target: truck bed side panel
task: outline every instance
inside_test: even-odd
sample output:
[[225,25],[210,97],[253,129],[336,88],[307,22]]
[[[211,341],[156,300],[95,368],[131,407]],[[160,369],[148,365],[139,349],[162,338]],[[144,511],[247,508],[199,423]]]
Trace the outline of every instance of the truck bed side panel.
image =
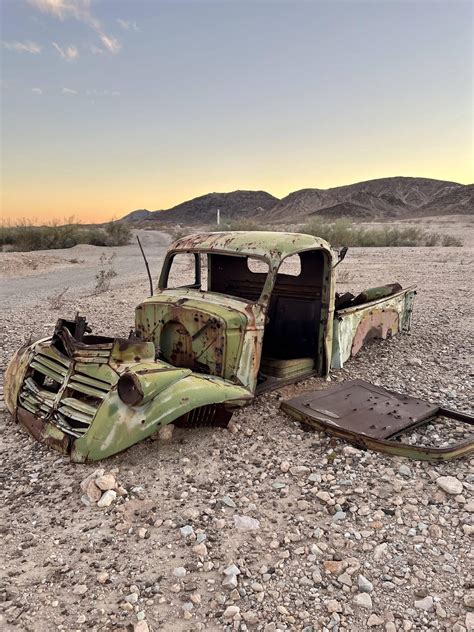
[[344,364],[351,356],[356,355],[368,340],[375,338],[385,339],[401,332],[409,331],[415,291],[414,287],[408,288],[389,297],[354,307],[340,310],[335,312],[334,321],[332,357],[331,367],[335,369],[342,368]]

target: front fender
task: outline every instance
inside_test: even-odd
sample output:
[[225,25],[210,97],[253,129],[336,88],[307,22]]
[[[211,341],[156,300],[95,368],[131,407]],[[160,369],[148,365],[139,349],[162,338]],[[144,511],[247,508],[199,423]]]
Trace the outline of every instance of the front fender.
[[112,389],[100,407],[87,433],[75,441],[71,453],[71,459],[77,462],[102,459],[123,450],[153,434],[159,427],[169,424],[194,409],[213,404],[226,404],[229,408],[243,405],[254,397],[249,391],[220,378],[190,373],[160,391],[155,397],[138,406],[127,405],[119,398],[116,386]]

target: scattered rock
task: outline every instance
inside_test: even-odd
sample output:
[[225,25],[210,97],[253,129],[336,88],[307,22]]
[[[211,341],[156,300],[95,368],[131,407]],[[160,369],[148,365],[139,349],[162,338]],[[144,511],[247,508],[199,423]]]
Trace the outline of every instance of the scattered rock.
[[235,605],[231,605],[226,608],[226,609],[223,614],[224,619],[229,619],[233,618],[240,613],[240,608]]
[[338,613],[342,612],[342,606],[340,602],[334,599],[330,599],[332,600],[327,601],[325,605],[329,613]]
[[353,602],[355,605],[364,608],[368,609],[372,609],[372,600],[369,594],[367,593],[359,593],[354,597]]
[[109,507],[115,499],[117,495],[115,491],[113,490],[107,490],[107,491],[103,493],[101,497],[97,503],[97,506],[103,508]]
[[77,584],[73,589],[73,594],[78,595],[84,595],[88,590],[88,589],[87,585],[81,584]]
[[246,530],[252,530],[259,529],[260,525],[259,521],[251,517],[247,516],[241,516],[234,514],[233,518],[234,520],[234,525],[237,529]]
[[405,464],[402,464],[399,468],[399,474],[405,477],[409,478],[412,476],[412,472],[410,468]]
[[418,600],[415,601],[414,604],[416,608],[428,612],[432,611],[434,608],[434,602],[432,597],[430,596],[425,597],[425,598]]
[[109,579],[109,574],[107,571],[103,571],[97,575],[97,581],[101,584],[105,584]]
[[236,505],[234,501],[228,495],[224,495],[222,499],[222,503],[227,506],[232,508],[236,508]]
[[190,525],[186,525],[180,528],[180,533],[182,537],[186,538],[191,536],[194,535],[194,530],[192,526]]
[[384,619],[375,614],[371,614],[367,621],[367,624],[369,627],[380,626],[384,624]]
[[358,580],[358,588],[360,592],[365,593],[371,593],[373,590],[373,584],[364,576],[360,574],[359,573]]
[[465,594],[463,598],[464,605],[469,608],[473,608],[474,610],[474,590],[470,592]]
[[461,481],[456,478],[452,476],[443,476],[436,479],[436,483],[442,490],[451,495],[457,495],[461,494],[463,490],[463,486]]
[[197,555],[201,557],[206,557],[208,553],[208,551],[206,546],[203,541],[201,543],[194,545],[192,551]]
[[112,490],[116,488],[117,484],[115,477],[109,473],[96,478],[94,481],[98,488],[103,491]]

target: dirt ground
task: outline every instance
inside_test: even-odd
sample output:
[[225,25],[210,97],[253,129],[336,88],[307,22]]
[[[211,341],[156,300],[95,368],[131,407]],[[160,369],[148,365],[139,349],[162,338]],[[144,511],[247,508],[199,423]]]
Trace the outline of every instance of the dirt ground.
[[[234,416],[229,429],[203,427],[175,430],[169,441],[148,440],[100,464],[77,465],[37,443],[15,424],[0,402],[2,483],[0,528],[2,540],[0,628],[14,631],[203,630],[407,631],[449,630],[460,632],[474,629],[473,534],[474,459],[470,458],[434,465],[362,451],[317,432],[306,432],[279,409],[280,400],[309,389],[327,387],[326,380],[314,379],[261,396]],[[463,248],[353,248],[339,267],[339,290],[360,290],[389,281],[418,286],[411,333],[385,341],[374,341],[340,371],[331,372],[331,382],[359,378],[472,413],[473,391],[473,312],[474,226],[465,218],[445,226],[446,232],[463,234]],[[45,290],[26,297],[10,293],[2,314],[0,369],[4,371],[11,353],[30,337],[49,335],[58,316],[87,315],[95,333],[129,335],[135,306],[148,292],[147,280],[142,271],[135,281],[119,273],[108,292],[92,297],[86,283],[71,286],[59,309],[52,309]],[[128,492],[107,508],[84,505],[79,483],[99,466],[113,473]],[[442,489],[440,477],[456,477],[462,490],[451,494]],[[236,515],[257,519],[259,528],[243,531]],[[27,272],[29,284],[42,275],[40,267]],[[439,431],[433,427],[425,431],[435,442]],[[225,570],[233,564],[236,568],[229,583]],[[81,263],[61,267],[62,274]],[[96,268],[87,272],[93,285]]]

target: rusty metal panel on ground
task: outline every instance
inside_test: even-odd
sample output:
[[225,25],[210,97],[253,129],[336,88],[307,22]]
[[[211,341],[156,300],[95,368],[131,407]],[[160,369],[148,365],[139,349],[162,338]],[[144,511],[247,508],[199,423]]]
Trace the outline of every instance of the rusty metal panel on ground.
[[474,450],[474,434],[470,434],[462,441],[447,447],[434,447],[406,444],[396,440],[402,434],[422,424],[426,424],[441,416],[471,425],[474,424],[474,417],[463,413],[449,410],[413,397],[396,393],[360,380],[355,380],[339,384],[321,391],[312,391],[282,403],[282,408],[292,416],[309,425],[349,441],[361,448],[367,448],[419,459],[428,460],[447,459],[468,454]]

